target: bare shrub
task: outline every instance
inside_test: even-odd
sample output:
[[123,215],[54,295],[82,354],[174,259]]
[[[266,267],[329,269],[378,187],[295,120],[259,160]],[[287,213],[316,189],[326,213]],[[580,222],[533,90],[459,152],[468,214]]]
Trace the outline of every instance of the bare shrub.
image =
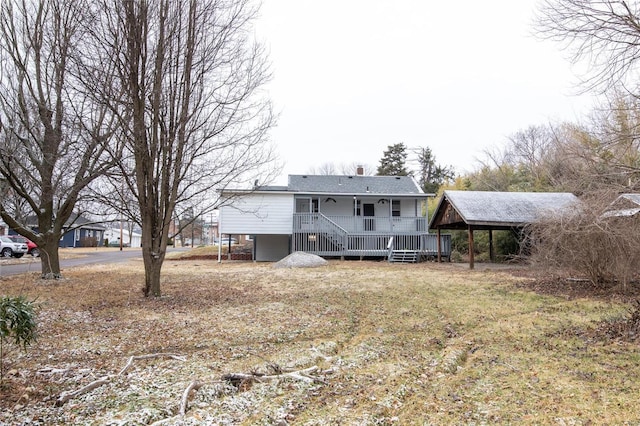
[[557,267],[585,277],[593,284],[599,286],[608,286],[620,282],[624,287],[635,277],[640,258],[640,240],[636,237],[640,224],[640,214],[630,214],[631,210],[617,210],[612,203],[617,194],[609,193],[598,193],[584,197],[579,208],[558,212],[535,223],[529,227],[532,250],[531,261],[545,267]]

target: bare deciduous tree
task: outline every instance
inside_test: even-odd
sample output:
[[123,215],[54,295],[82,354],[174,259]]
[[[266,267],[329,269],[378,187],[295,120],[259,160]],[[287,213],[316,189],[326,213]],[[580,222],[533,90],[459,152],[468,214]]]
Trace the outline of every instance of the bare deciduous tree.
[[587,66],[583,87],[587,90],[597,90],[608,95],[609,101],[593,116],[591,124],[576,126],[572,130],[564,127],[562,137],[568,137],[566,143],[559,145],[561,155],[568,160],[562,177],[573,181],[570,185],[581,191],[591,190],[595,184],[600,189],[604,186],[616,187],[620,190],[636,190],[640,165],[638,158],[638,115],[638,67],[640,56],[640,4],[635,1],[613,0],[546,0],[540,4],[537,26],[539,36],[557,41],[569,52],[574,63]]
[[[539,36],[560,42],[570,53],[574,63],[586,62],[589,66],[590,75],[586,75],[585,89],[598,89],[604,92],[621,84],[626,87],[630,82],[635,86],[640,48],[638,41],[640,34],[640,6],[636,1],[613,0],[545,0],[540,4],[537,28]],[[629,89],[634,93],[636,86]]]
[[333,163],[327,162],[315,167],[310,167],[309,170],[309,174],[314,175],[336,175],[336,165]]
[[596,111],[583,124],[566,123],[544,126],[532,126],[510,136],[504,148],[485,151],[486,158],[477,171],[469,176],[473,188],[477,190],[522,191],[565,191],[580,194],[603,190],[634,191],[640,186],[640,159],[639,140],[640,110],[633,97],[617,97]]
[[618,94],[591,114],[589,121],[581,124],[566,124],[553,128],[554,140],[546,166],[554,187],[558,190],[566,190],[579,194],[605,190],[624,192],[637,191],[640,187],[640,142],[638,130],[640,125],[640,109],[637,100],[630,96],[622,96]]
[[339,165],[339,170],[341,174],[346,175],[354,175],[358,174],[360,169],[364,176],[374,176],[377,170],[377,167],[369,164],[365,164],[356,162],[352,162],[344,165],[344,163]]
[[101,105],[93,103],[83,95],[84,88],[79,72],[92,53],[77,48],[87,34],[85,30],[92,19],[88,12],[88,5],[85,1],[43,0],[4,1],[0,6],[0,129],[0,173],[5,184],[4,195],[0,200],[0,216],[10,227],[38,244],[41,254],[42,275],[46,278],[60,276],[58,245],[77,204],[82,201],[87,186],[110,169],[118,157],[118,148],[110,143],[114,127],[113,116]]
[[[160,276],[170,232],[176,217],[193,210],[192,218],[209,211],[221,202],[211,190],[233,183],[237,185],[270,179],[276,172],[273,153],[268,144],[268,132],[275,120],[269,101],[262,89],[270,76],[262,47],[251,40],[251,23],[258,11],[249,0],[123,0],[118,2],[104,1],[101,5],[101,20],[96,26],[95,39],[99,47],[100,63],[107,62],[116,69],[117,81],[98,94],[118,114],[126,147],[121,173],[124,188],[134,195],[139,208],[145,276],[144,295],[157,297],[161,295]],[[122,88],[123,98],[113,98],[111,90],[113,86]],[[120,185],[114,185],[114,194],[121,190]]]
[[548,191],[554,189],[551,175],[555,152],[555,141],[552,126],[531,126],[509,136],[504,147],[491,150],[485,150],[485,159],[481,160],[481,168],[469,176],[473,189],[480,190],[507,191]]
[[360,169],[363,175],[370,176],[375,174],[376,168],[370,165],[354,162],[350,163],[341,163],[337,164],[333,163],[324,163],[317,167],[311,167],[308,172],[309,174],[324,175],[335,175],[339,174],[344,175],[357,175]]

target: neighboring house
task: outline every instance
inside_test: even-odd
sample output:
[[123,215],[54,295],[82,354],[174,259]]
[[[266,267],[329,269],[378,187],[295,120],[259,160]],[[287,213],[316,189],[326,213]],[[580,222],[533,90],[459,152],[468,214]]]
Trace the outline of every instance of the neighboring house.
[[141,234],[134,231],[130,233],[130,231],[125,227],[122,228],[118,227],[113,227],[105,230],[103,235],[103,239],[108,242],[109,246],[119,246],[120,242],[121,234],[123,246],[128,247],[141,248]]
[[105,227],[84,217],[73,214],[65,225],[64,229],[69,231],[64,232],[63,236],[60,241],[59,246],[63,248],[70,247],[94,247],[103,245]]
[[[59,243],[59,247],[63,248],[78,247],[94,247],[103,245],[105,227],[80,215],[73,213],[63,228],[63,235]],[[27,224],[36,232],[38,232],[37,220],[34,216],[28,219]],[[15,231],[11,231],[8,233],[15,233]]]
[[219,235],[218,222],[218,210],[204,216],[202,235],[203,233],[203,244],[214,245]]
[[[326,257],[388,257],[392,260],[416,261],[425,256],[435,254],[437,247],[436,236],[427,232],[426,201],[435,194],[425,194],[412,177],[400,176],[363,176],[289,175],[288,186],[271,186],[259,187],[249,190],[221,190],[222,197],[230,200],[230,204],[220,208],[219,227],[221,235],[249,234],[254,238],[254,261],[277,261],[298,250]],[[450,244],[449,236],[443,236],[449,248]]]

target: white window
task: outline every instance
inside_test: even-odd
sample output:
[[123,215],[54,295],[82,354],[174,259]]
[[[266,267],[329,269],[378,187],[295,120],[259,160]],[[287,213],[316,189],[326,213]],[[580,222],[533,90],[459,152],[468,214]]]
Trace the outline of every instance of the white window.
[[395,217],[400,217],[401,215],[401,205],[400,200],[392,200],[392,216]]

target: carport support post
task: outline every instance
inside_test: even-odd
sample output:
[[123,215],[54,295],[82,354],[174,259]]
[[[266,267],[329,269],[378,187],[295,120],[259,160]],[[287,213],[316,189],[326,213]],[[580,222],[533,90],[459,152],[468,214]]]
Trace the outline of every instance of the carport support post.
[[493,263],[495,263],[495,254],[493,242],[493,234],[491,229],[489,229],[489,243],[490,257],[490,261]]
[[441,263],[441,230],[438,226],[437,231],[437,262],[440,263]]
[[474,269],[474,244],[473,229],[471,225],[468,226],[468,227],[469,257],[469,267],[470,269]]

